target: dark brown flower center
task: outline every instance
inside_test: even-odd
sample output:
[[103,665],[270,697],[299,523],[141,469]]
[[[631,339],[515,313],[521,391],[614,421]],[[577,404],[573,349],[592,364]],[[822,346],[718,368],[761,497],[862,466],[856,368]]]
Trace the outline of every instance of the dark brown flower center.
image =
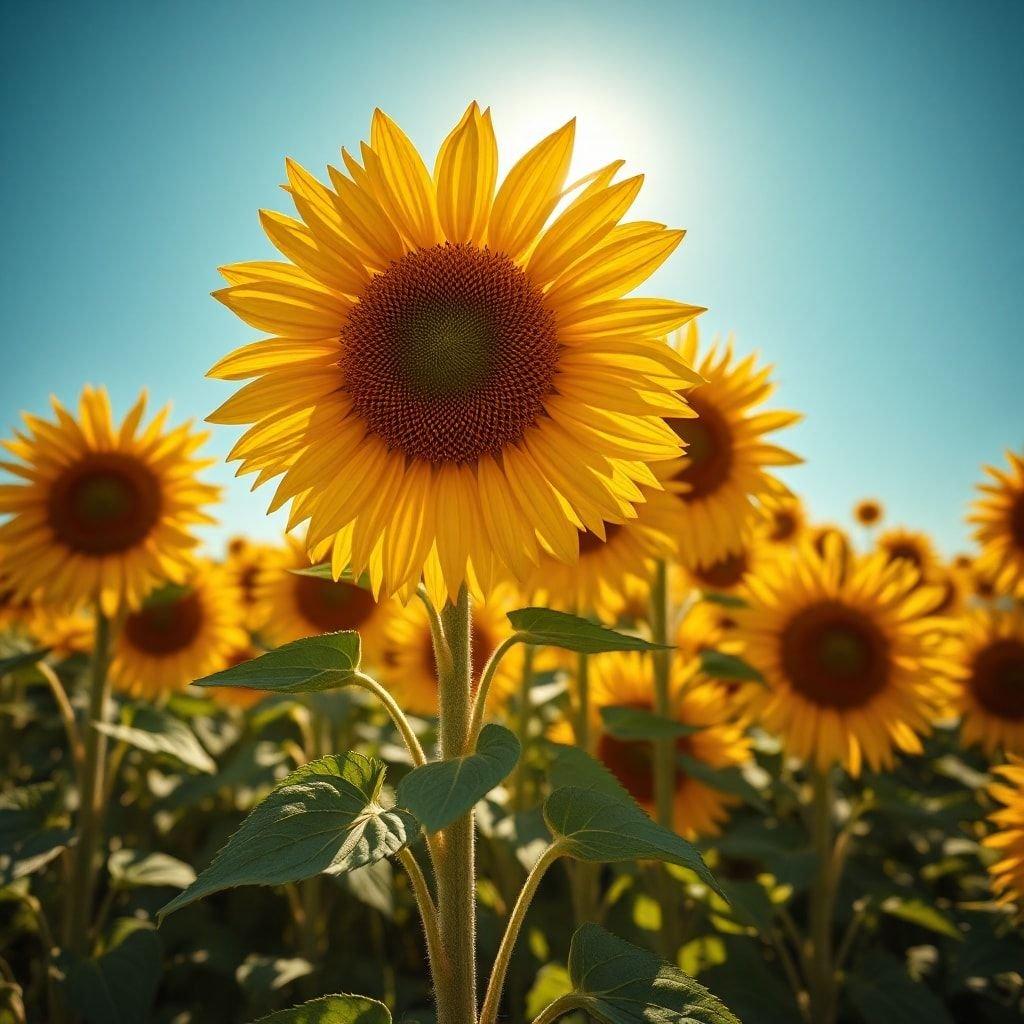
[[301,616],[320,633],[358,629],[373,613],[376,607],[372,594],[361,587],[345,581],[333,581],[300,574],[292,574],[296,606]]
[[469,463],[518,441],[543,413],[545,399],[552,393],[559,354],[555,316],[524,272],[503,254],[469,245],[447,243],[407,254],[370,282],[341,332],[344,354],[340,363],[353,405],[372,433],[408,457],[436,463]]
[[706,566],[698,567],[693,570],[694,577],[706,588],[716,590],[723,590],[738,586],[742,581],[749,567],[748,557],[745,551],[740,551],[729,555]]
[[1008,522],[1009,531],[1015,546],[1019,549],[1024,549],[1024,491],[1016,495],[1009,509]]
[[861,707],[886,686],[889,678],[888,642],[876,625],[860,612],[837,601],[825,601],[802,610],[786,626],[781,638],[781,660],[784,673],[795,691],[818,706],[843,710]]
[[998,717],[1015,721],[1024,720],[1024,642],[1010,638],[993,641],[977,653],[972,664],[969,685],[978,703],[991,714]]
[[604,547],[622,528],[621,524],[605,523],[605,540],[601,540],[598,535],[590,531],[584,531],[579,534],[579,551],[581,557],[594,552]]
[[920,570],[924,563],[924,557],[921,548],[909,541],[898,541],[888,545],[886,549],[889,562],[894,562],[901,560],[907,561],[915,568]]
[[881,509],[876,503],[867,501],[861,503],[857,509],[857,517],[860,523],[867,525],[871,525],[879,520],[881,513]]
[[126,640],[136,650],[155,657],[167,657],[188,648],[198,636],[203,623],[203,607],[196,590],[173,586],[163,587],[148,598],[141,608],[126,617],[123,628]]
[[115,452],[93,452],[63,471],[54,482],[49,495],[47,510],[48,523],[58,541],[77,553],[92,556],[116,554],[132,549],[147,537],[159,519],[162,501],[159,482],[150,469],[134,458]]
[[672,418],[667,421],[674,431],[686,444],[686,462],[674,478],[689,485],[689,490],[681,496],[689,502],[714,493],[728,478],[733,464],[733,444],[732,431],[722,414],[709,403],[703,401],[698,393],[687,397],[688,402],[697,414],[697,418]]
[[786,541],[793,537],[797,531],[798,521],[795,515],[789,511],[780,509],[771,511],[769,538],[773,541],[779,543]]

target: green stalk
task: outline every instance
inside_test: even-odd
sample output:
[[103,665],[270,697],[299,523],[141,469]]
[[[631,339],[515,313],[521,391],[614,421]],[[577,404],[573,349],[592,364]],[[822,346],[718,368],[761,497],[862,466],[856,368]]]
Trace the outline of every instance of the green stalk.
[[836,881],[833,870],[833,791],[828,770],[815,770],[813,781],[813,797],[811,822],[813,847],[816,855],[817,867],[811,898],[810,914],[811,966],[810,991],[813,1024],[832,1024],[834,1017],[834,995],[835,977],[832,944],[832,911]]
[[[474,822],[471,810],[441,832],[440,855],[435,862],[438,902],[438,929],[443,960],[433,969],[438,1021],[447,1024],[475,1024],[477,1017],[476,986],[476,936]],[[469,742],[472,699],[471,686],[471,654],[470,599],[464,584],[455,604],[447,603],[440,613],[441,624],[451,658],[451,668],[439,678],[440,742],[442,758],[454,758],[465,754]]]
[[[668,829],[673,829],[673,800],[675,785],[675,744],[671,737],[654,742],[654,780],[656,813],[659,824]],[[658,560],[651,590],[651,610],[650,621],[653,643],[668,645],[668,602],[667,565],[664,560]],[[671,649],[653,651],[654,689],[654,710],[657,715],[667,718],[673,717],[670,696]]]
[[78,838],[72,862],[65,941],[71,952],[84,956],[89,954],[91,917],[96,883],[95,861],[103,824],[104,798],[104,779],[108,738],[94,726],[106,720],[110,689],[108,674],[110,622],[98,604],[95,614],[95,636],[91,663],[89,705],[83,747],[83,755],[79,789]]
[[513,782],[513,809],[522,812],[526,807],[527,759],[526,754],[532,712],[531,693],[533,677],[534,647],[530,645],[525,646],[519,692],[519,700],[517,724],[517,734],[521,747],[521,755],[516,767]]

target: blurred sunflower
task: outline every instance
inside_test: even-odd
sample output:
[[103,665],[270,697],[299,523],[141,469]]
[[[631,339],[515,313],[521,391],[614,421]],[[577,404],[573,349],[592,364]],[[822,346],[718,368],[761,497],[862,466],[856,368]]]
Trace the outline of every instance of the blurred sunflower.
[[861,525],[871,527],[881,522],[884,514],[884,509],[880,501],[871,498],[858,501],[854,507],[853,513],[855,521]]
[[1002,611],[990,609],[976,609],[964,616],[955,655],[960,685],[955,705],[962,717],[962,737],[965,744],[979,744],[989,756],[1001,752],[1024,753],[1024,610]]
[[261,573],[265,570],[272,557],[273,548],[268,545],[255,543],[244,537],[237,536],[230,539],[227,545],[224,567],[228,583],[237,589],[243,623],[250,632],[257,632],[263,624],[262,619],[266,612],[266,606],[260,604],[257,598]]
[[[438,675],[428,614],[424,605],[418,601],[405,606],[393,601],[387,607],[383,664],[379,671],[381,679],[404,709],[421,716],[434,717],[438,715]],[[498,587],[482,602],[474,602],[471,608],[471,686],[475,693],[490,655],[513,632],[506,615],[520,604],[514,589],[506,584]],[[517,643],[507,651],[499,663],[488,692],[488,708],[498,709],[518,687],[522,672],[525,647]]]
[[788,496],[788,490],[767,468],[798,464],[801,460],[787,450],[766,442],[765,435],[800,421],[799,413],[780,411],[755,413],[753,409],[768,399],[774,390],[770,366],[758,368],[754,354],[735,362],[732,342],[711,344],[701,358],[696,324],[691,323],[680,343],[681,357],[706,379],[687,399],[697,418],[670,419],[670,424],[686,445],[685,457],[679,462],[669,485],[680,493],[685,509],[676,534],[682,563],[690,568],[722,560],[741,544],[742,535],[757,514],[757,503]]
[[270,553],[257,582],[255,599],[257,619],[263,623],[261,635],[270,648],[301,638],[342,630],[357,630],[361,636],[364,659],[376,664],[380,649],[384,619],[382,608],[366,588],[345,580],[336,581],[302,574],[296,571],[311,568],[304,546],[292,536],[288,536],[282,549]]
[[1005,780],[993,783],[989,789],[990,796],[1003,806],[989,814],[989,820],[997,829],[982,841],[985,846],[998,852],[999,859],[989,867],[993,888],[1000,903],[1024,902],[1024,759],[1011,756],[1009,764],[995,768],[994,772]]
[[[0,633],[19,629],[24,627],[33,610],[33,603],[27,598],[20,596],[2,568],[0,568]],[[0,564],[7,559],[0,555]]]
[[[633,653],[595,656],[590,662],[590,680],[596,740],[595,753],[637,801],[650,810],[654,803],[653,747],[650,742],[619,739],[603,729],[599,708],[613,706],[654,711],[654,684],[650,659]],[[717,770],[742,764],[750,760],[750,746],[742,725],[726,717],[719,690],[706,686],[692,686],[694,664],[680,657],[673,660],[672,685],[673,719],[696,730],[675,740],[676,752]],[[677,767],[674,800],[674,827],[688,839],[719,834],[735,799],[687,774],[684,767]]]
[[921,580],[925,580],[938,570],[940,563],[931,540],[924,532],[901,528],[893,528],[880,535],[877,539],[877,547],[890,562],[903,561],[916,570]]
[[682,394],[700,379],[662,339],[701,310],[669,300],[624,297],[656,270],[679,244],[684,233],[647,221],[620,223],[640,189],[641,177],[615,182],[620,160],[565,188],[573,146],[574,121],[545,138],[516,163],[495,193],[498,156],[490,114],[472,103],[441,147],[432,174],[397,124],[377,110],[360,161],[343,150],[345,171],[329,166],[330,187],[288,160],[288,187],[301,220],[263,211],[262,226],[288,262],[247,262],[222,269],[229,286],[214,294],[249,325],[274,336],[229,354],[209,372],[225,380],[253,379],[209,417],[214,423],[251,424],[230,455],[260,482],[282,476],[271,508],[292,502],[289,528],[308,521],[307,545],[313,560],[330,559],[336,577],[349,565],[357,575],[368,569],[374,592],[410,598],[422,575],[436,604],[455,597],[464,581],[480,593],[505,574],[522,580],[546,550],[570,564],[577,556],[577,530],[633,518],[642,485],[658,486],[649,464],[679,456],[679,440],[663,418],[691,415]]
[[821,770],[838,761],[853,775],[859,774],[863,761],[875,770],[893,765],[894,748],[909,753],[921,752],[920,734],[925,733],[952,691],[946,677],[950,668],[939,655],[935,622],[921,614],[936,599],[932,589],[917,586],[917,575],[903,562],[888,563],[882,553],[846,561],[840,541],[829,538],[822,558],[808,545],[792,558],[778,560],[762,574],[747,578],[748,607],[736,609],[738,637],[744,645],[744,657],[765,676],[766,684],[745,687],[752,715],[767,729],[782,737],[791,754],[812,762]]
[[195,680],[226,668],[234,652],[246,646],[247,636],[239,623],[236,596],[225,580],[222,570],[211,564],[198,564],[185,582],[164,584],[150,593],[140,607],[126,615],[115,637],[110,673],[115,687],[133,696],[155,699],[184,689]]
[[[270,691],[238,686],[214,686],[203,688],[203,693],[223,706],[247,710],[271,696]],[[244,646],[236,648],[229,653],[224,668],[230,668],[252,660],[264,652],[247,639]]]
[[111,615],[122,602],[135,607],[157,583],[182,580],[197,542],[191,529],[215,521],[201,509],[219,498],[219,488],[198,481],[196,473],[214,462],[193,457],[208,435],[193,431],[189,423],[165,431],[166,407],[144,428],[145,395],[141,396],[118,428],[113,425],[107,391],[86,387],[82,393],[77,420],[54,398],[55,422],[24,413],[26,430],[17,432],[14,440],[3,442],[19,461],[2,466],[24,482],[0,486],[0,514],[10,517],[0,527],[0,541],[6,550],[5,570],[19,597],[36,596],[43,603],[67,608],[98,599],[106,613]]
[[823,559],[827,548],[834,547],[838,553],[843,573],[847,570],[854,556],[854,548],[847,532],[839,526],[832,523],[820,523],[812,526],[806,532],[806,542],[819,557]]
[[47,649],[60,660],[76,654],[89,654],[94,649],[95,621],[90,611],[83,608],[66,613],[48,608],[36,607],[29,614],[27,620],[27,630],[39,646]]
[[765,501],[762,506],[760,520],[757,524],[757,533],[768,543],[788,547],[799,539],[806,527],[806,515],[799,499],[794,496],[786,496]]
[[637,517],[621,524],[603,523],[603,536],[588,531],[579,535],[579,560],[571,567],[549,555],[542,556],[538,566],[523,583],[522,589],[532,603],[584,615],[595,613],[603,622],[612,623],[626,612],[629,600],[649,591],[648,585],[656,559],[669,559],[675,554],[676,546],[673,536],[677,531],[680,512],[680,500],[668,492],[644,489],[646,500],[637,507]]
[[977,568],[982,573],[989,576],[998,592],[1024,598],[1024,456],[1008,450],[1009,470],[988,466],[984,469],[992,479],[977,486],[982,495],[975,502],[968,520],[976,526],[974,535],[982,550],[977,559]]
[[[733,550],[721,558],[679,572],[677,576],[678,584],[684,591],[692,586],[705,592],[731,594],[739,591],[749,576],[763,571],[766,566],[777,557],[775,550],[752,531],[747,531],[740,539]],[[685,595],[680,592],[680,600]]]

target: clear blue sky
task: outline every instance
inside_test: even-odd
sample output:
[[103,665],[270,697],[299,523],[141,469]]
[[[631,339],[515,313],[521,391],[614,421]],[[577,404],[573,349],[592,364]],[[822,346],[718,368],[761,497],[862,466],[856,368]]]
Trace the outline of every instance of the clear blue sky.
[[[143,384],[183,416],[203,417],[226,396],[227,387],[202,376],[222,353],[255,335],[209,297],[219,263],[269,256],[255,216],[258,207],[289,208],[280,183],[286,153],[316,172],[366,135],[372,107],[382,105],[429,154],[472,97],[492,106],[500,139],[517,149],[578,113],[582,168],[620,156],[648,176],[638,213],[689,229],[687,238],[651,291],[708,306],[704,330],[734,330],[740,347],[756,347],[778,366],[779,403],[805,411],[807,420],[786,439],[808,462],[789,476],[819,518],[839,518],[860,495],[880,495],[893,521],[925,527],[951,552],[965,542],[962,516],[980,463],[1024,442],[1024,348],[1020,313],[1024,239],[1024,3],[700,3],[234,3],[68,3],[4,4],[2,53],[4,153],[2,307],[5,356],[0,383],[0,428],[10,430],[20,408],[45,409],[49,392],[72,401],[84,382],[107,383],[120,410]],[[252,493],[222,465],[216,475],[229,487],[224,526],[272,537],[277,526],[262,515],[270,491]],[[212,450],[223,456],[236,432],[216,427]]]

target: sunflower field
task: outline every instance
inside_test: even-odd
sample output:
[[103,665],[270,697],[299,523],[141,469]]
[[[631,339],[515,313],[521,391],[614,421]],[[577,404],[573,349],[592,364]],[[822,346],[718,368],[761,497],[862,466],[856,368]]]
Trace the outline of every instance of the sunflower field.
[[921,530],[889,524],[882,500],[863,499],[844,522],[814,522],[786,474],[802,457],[786,434],[801,416],[775,403],[775,368],[740,340],[701,331],[702,306],[651,294],[645,283],[680,246],[684,231],[629,215],[644,182],[616,162],[571,176],[575,121],[516,153],[501,176],[492,112],[472,102],[430,157],[378,109],[365,140],[320,174],[286,161],[287,211],[258,214],[277,258],[225,264],[215,296],[250,336],[209,368],[226,398],[207,420],[231,437],[230,462],[288,521],[276,544],[238,531],[221,550],[203,541],[223,494],[209,481],[208,432],[139,400],[118,416],[104,387],[82,386],[78,403],[25,410],[6,438],[0,499],[0,1024],[584,1024],[1006,1024],[1024,1019],[1024,450],[993,451],[969,506],[973,549],[950,559]]

